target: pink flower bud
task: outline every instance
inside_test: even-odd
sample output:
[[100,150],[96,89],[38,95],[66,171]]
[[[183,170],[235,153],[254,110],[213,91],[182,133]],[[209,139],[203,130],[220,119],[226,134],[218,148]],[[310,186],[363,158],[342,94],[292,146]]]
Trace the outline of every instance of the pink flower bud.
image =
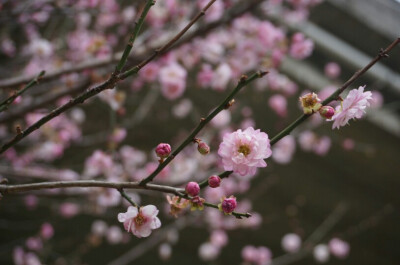
[[155,152],[159,158],[165,158],[169,156],[171,152],[171,146],[169,144],[165,143],[160,143],[156,148]]
[[196,182],[189,182],[186,186],[185,191],[186,189],[186,193],[193,197],[197,196],[198,195],[200,191],[200,187],[198,183]]
[[231,196],[228,198],[223,197],[221,200],[221,202],[218,206],[220,210],[226,214],[231,214],[235,209],[237,205],[236,198],[233,196]]
[[199,154],[206,155],[210,153],[210,148],[207,144],[203,142],[199,142],[198,145],[198,151],[201,153]]
[[208,182],[208,183],[211,188],[215,188],[219,187],[221,182],[221,178],[220,177],[216,175],[213,175],[209,177]]
[[319,114],[320,112],[321,117],[328,119],[331,119],[332,117],[335,113],[335,111],[333,107],[329,106],[324,106],[319,109]]

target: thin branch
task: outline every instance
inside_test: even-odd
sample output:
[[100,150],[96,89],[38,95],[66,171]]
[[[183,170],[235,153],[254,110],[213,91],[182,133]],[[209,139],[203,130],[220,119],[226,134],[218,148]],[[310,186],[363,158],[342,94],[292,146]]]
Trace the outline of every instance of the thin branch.
[[46,71],[41,71],[36,78],[35,78],[28,83],[25,87],[14,93],[10,97],[6,99],[2,102],[0,104],[0,112],[2,112],[6,110],[9,106],[9,105],[13,103],[16,98],[21,95],[30,88],[35,85],[38,84],[40,79],[44,76],[45,72]]
[[132,199],[132,198],[127,195],[123,189],[119,189],[118,191],[120,192],[121,196],[127,200],[131,205],[137,208],[139,208],[138,204],[135,203]]
[[[235,211],[231,213],[232,215],[238,219],[249,218],[251,217],[251,214],[249,213],[243,213],[235,212]],[[219,209],[218,205],[210,203],[204,202],[204,206],[212,208]]]
[[37,190],[50,189],[64,188],[81,187],[94,187],[111,188],[115,189],[119,191],[122,189],[128,189],[151,190],[178,195],[182,195],[185,189],[162,185],[150,184],[143,186],[138,183],[140,182],[110,182],[106,181],[84,180],[79,180],[77,181],[63,181],[45,182],[25,184],[11,185],[0,184],[0,191],[3,195]]
[[145,7],[143,9],[139,19],[136,23],[136,25],[132,34],[127,44],[119,62],[118,63],[115,69],[115,73],[120,73],[127,61],[127,59],[130,53],[134,43],[138,35],[146,17],[151,7],[155,4],[156,0],[147,0]]
[[45,95],[34,99],[34,101],[27,104],[22,105],[17,108],[12,109],[0,116],[0,124],[8,122],[13,121],[18,118],[20,118],[27,113],[32,111],[43,107],[50,103],[54,103],[58,99],[67,95],[75,95],[80,92],[86,89],[90,84],[89,78],[81,81],[75,86],[71,88],[67,87],[58,91],[51,93]]
[[158,165],[157,169],[147,177],[141,181],[141,185],[145,185],[153,180],[162,170],[164,168],[184,149],[187,145],[191,143],[196,136],[208,122],[209,122],[220,112],[227,107],[228,104],[239,91],[244,87],[256,79],[264,76],[268,72],[262,72],[260,71],[248,77],[246,76],[242,76],[237,85],[232,91],[219,105],[219,106],[206,117],[201,119],[198,125],[192,132],[178,147],[171,155]]
[[[21,131],[10,140],[1,146],[0,150],[0,154],[4,153],[8,149],[33,132],[38,129],[44,124],[71,108],[86,101],[88,99],[96,95],[105,90],[114,88],[119,81],[134,73],[129,70],[121,74],[114,73],[104,82],[101,84],[89,89],[85,92],[78,96],[72,99],[67,103],[54,110],[23,131]],[[191,20],[188,25],[172,38],[169,42],[147,59],[139,64],[135,73],[148,63],[155,58],[161,53],[163,53],[159,51],[164,51],[174,44],[197,20],[205,14],[205,11],[217,0],[211,0],[206,7],[197,14],[194,19]]]

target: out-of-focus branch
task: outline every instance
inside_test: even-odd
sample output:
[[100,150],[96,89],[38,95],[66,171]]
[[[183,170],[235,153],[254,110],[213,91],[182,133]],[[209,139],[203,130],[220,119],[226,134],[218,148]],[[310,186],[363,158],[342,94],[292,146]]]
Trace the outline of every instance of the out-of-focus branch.
[[342,218],[347,211],[347,207],[344,203],[340,203],[334,210],[323,222],[305,241],[302,249],[295,253],[289,253],[276,258],[271,261],[270,265],[283,265],[290,264],[299,260],[307,256],[312,251],[314,246],[320,242],[324,236],[326,236],[329,232]]
[[[161,49],[157,49],[155,53],[145,60],[138,64],[138,66],[131,69],[121,74],[113,73],[106,81],[101,84],[89,89],[85,92],[78,96],[72,99],[67,103],[52,111],[48,114],[32,125],[25,130],[20,132],[13,138],[4,144],[0,149],[0,154],[4,152],[8,149],[33,132],[49,121],[71,108],[86,101],[88,99],[96,95],[105,90],[114,88],[117,83],[123,79],[135,73],[160,54],[160,51],[164,51],[170,47],[190,28],[189,25],[191,26],[198,20],[203,16],[208,9],[216,0],[211,0],[188,24],[188,25],[177,34],[165,45]],[[132,71],[132,69],[137,69],[137,71]]]
[[[176,48],[191,41],[196,37],[204,36],[219,26],[230,23],[232,20],[257,7],[263,0],[249,0],[244,3],[242,2],[238,4],[226,13],[221,19],[214,22],[203,25],[188,33],[176,43]],[[114,54],[103,58],[92,58],[80,63],[71,65],[65,66],[58,70],[48,71],[41,81],[41,83],[53,80],[63,75],[71,73],[78,72],[88,69],[94,69],[108,66],[118,61],[122,57],[122,52],[118,52]],[[0,80],[0,88],[13,88],[28,82],[34,78],[34,76],[18,76],[10,79]],[[151,47],[148,49],[138,49],[135,54],[135,60],[131,60],[128,57],[128,62],[132,65],[143,60],[148,57],[148,54],[156,47]]]
[[162,170],[164,168],[185,148],[188,144],[192,142],[196,136],[208,122],[209,122],[219,113],[224,109],[227,108],[229,103],[240,90],[247,85],[253,81],[264,76],[268,72],[262,72],[260,71],[248,77],[246,76],[242,76],[236,87],[233,90],[218,106],[215,110],[210,113],[206,118],[201,118],[200,122],[196,128],[192,132],[178,147],[168,158],[163,161],[165,162],[160,163],[156,170],[147,177],[141,181],[141,185],[145,185],[153,180]]
[[43,107],[50,103],[54,103],[58,99],[67,95],[75,95],[79,92],[81,92],[90,85],[90,80],[86,79],[76,85],[72,87],[68,87],[61,89],[58,91],[53,93],[49,93],[39,97],[29,104],[23,105],[8,111],[1,116],[0,117],[0,123],[4,123],[8,122],[13,121],[18,118],[20,118],[27,113],[32,111]]
[[125,65],[134,43],[136,39],[139,34],[141,28],[144,23],[144,21],[151,7],[155,4],[156,0],[148,0],[145,6],[142,11],[139,19],[136,23],[134,30],[127,44],[119,62],[118,63],[115,69],[115,73],[120,73],[120,72],[123,68]]
[[30,88],[36,84],[38,84],[40,79],[44,76],[45,72],[46,71],[41,71],[37,77],[32,80],[23,88],[16,92],[15,92],[9,97],[0,103],[0,112],[2,112],[8,108],[10,104],[12,104],[17,97],[21,95]]

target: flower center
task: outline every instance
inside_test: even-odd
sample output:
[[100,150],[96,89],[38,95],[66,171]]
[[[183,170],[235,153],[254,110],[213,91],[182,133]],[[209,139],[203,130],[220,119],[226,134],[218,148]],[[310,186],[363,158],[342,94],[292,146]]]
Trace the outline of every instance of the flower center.
[[238,152],[243,154],[244,156],[248,156],[246,155],[250,154],[251,150],[250,149],[247,145],[241,145],[240,147],[239,145]]
[[312,107],[316,104],[316,100],[312,97],[309,97],[305,98],[303,102],[305,107]]
[[141,226],[144,222],[145,224],[146,219],[140,212],[134,219],[134,220],[136,224],[136,225]]

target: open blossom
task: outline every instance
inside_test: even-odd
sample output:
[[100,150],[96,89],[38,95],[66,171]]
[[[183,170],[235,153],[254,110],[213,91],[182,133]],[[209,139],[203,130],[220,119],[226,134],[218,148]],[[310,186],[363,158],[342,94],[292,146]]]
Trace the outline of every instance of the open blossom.
[[370,91],[364,92],[365,86],[361,86],[357,89],[354,89],[350,91],[347,97],[343,101],[341,106],[337,106],[335,116],[334,114],[332,118],[333,122],[332,129],[338,128],[347,124],[350,119],[356,119],[354,118],[360,119],[365,112],[366,107],[370,106],[372,99],[372,94]]
[[243,176],[254,176],[258,167],[266,167],[267,163],[263,160],[269,157],[272,153],[270,146],[270,142],[267,134],[251,127],[250,127],[243,131],[240,129],[232,133],[224,135],[223,140],[219,147],[218,153],[222,158],[222,163],[225,170],[232,171]]
[[118,220],[124,224],[125,230],[132,233],[139,238],[144,237],[148,237],[151,233],[151,231],[160,227],[161,223],[157,215],[159,211],[154,205],[149,205],[142,207],[138,208],[131,206],[128,209],[126,213],[118,213]]

